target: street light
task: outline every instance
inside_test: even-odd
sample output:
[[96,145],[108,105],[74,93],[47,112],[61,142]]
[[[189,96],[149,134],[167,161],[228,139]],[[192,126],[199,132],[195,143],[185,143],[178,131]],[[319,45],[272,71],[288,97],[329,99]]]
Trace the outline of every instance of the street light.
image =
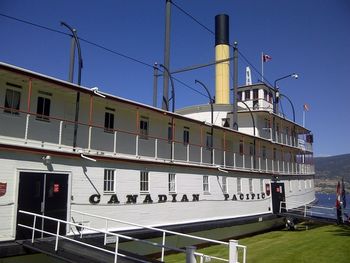
[[210,139],[211,147],[211,162],[213,165],[213,105],[214,101],[207,87],[201,81],[197,80],[195,80],[196,85],[197,83],[199,84],[205,89],[207,93],[209,98],[209,102],[211,107],[211,141]]
[[[72,33],[71,57],[70,62],[70,71],[69,76],[70,82],[73,82],[74,56],[75,51],[74,42],[77,47],[78,51],[79,66],[78,71],[78,84],[80,87],[81,83],[81,70],[83,66],[83,64],[80,45],[79,40],[77,36],[77,31],[70,26],[64,22],[61,22],[61,25],[67,27]],[[80,93],[78,90],[76,98],[75,124],[74,124],[73,145],[73,150],[74,152],[77,144],[77,131],[78,127],[79,109],[80,97]]]
[[280,94],[279,87],[278,89],[277,83],[278,81],[291,77],[293,78],[298,79],[298,74],[296,73],[291,73],[293,74],[289,74],[285,76],[279,78],[274,81],[275,100],[274,101],[274,112],[278,113],[278,106]]
[[172,100],[173,100],[172,107],[172,112],[176,111],[175,110],[175,92],[173,79],[171,74],[167,67],[162,64],[160,64],[160,67],[164,69],[170,78],[172,89],[171,94],[172,92],[172,96],[168,101],[163,95],[163,104],[164,102],[166,106],[166,110],[169,110],[169,101]]

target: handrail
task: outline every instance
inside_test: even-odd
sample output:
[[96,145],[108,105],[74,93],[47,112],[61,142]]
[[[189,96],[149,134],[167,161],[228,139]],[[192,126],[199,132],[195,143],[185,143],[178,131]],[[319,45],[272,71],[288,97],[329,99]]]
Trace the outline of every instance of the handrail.
[[[87,226],[83,226],[83,228],[87,229],[91,231],[104,234],[106,239],[107,234],[116,238],[115,245],[115,252],[109,250],[76,240],[63,235],[59,235],[60,229],[60,225],[61,223],[69,225],[69,226],[82,227],[82,225],[75,223],[38,214],[22,210],[19,210],[19,213],[30,215],[34,216],[33,223],[33,227],[25,225],[19,223],[18,226],[28,229],[32,229],[32,237],[31,242],[34,243],[35,231],[39,232],[56,237],[55,242],[55,252],[58,248],[58,242],[59,238],[67,240],[89,247],[102,251],[113,254],[115,263],[117,262],[117,256],[127,257],[137,261],[144,262],[149,262],[122,254],[118,252],[119,238],[123,238],[128,240],[135,241],[143,243],[162,248],[162,262],[164,258],[164,253],[165,249],[172,250],[178,252],[187,253],[187,250],[182,249],[165,245],[165,241],[163,244],[158,244],[158,243],[131,237],[126,235],[110,232],[106,230],[98,229],[91,227]],[[38,217],[50,220],[57,222],[57,229],[56,233],[49,232],[42,229],[36,228],[36,218]],[[232,263],[236,263],[238,261],[234,261],[203,254],[204,253],[200,253],[194,252],[194,255],[201,257],[201,262],[203,262],[203,258],[207,258],[219,260]],[[243,258],[245,263],[246,248],[245,246],[239,245],[234,241],[236,247],[243,249]],[[216,241],[217,243],[222,244],[227,242]],[[233,252],[236,256],[237,251]],[[103,244],[106,244],[105,239]],[[169,231],[175,233],[177,232]]]

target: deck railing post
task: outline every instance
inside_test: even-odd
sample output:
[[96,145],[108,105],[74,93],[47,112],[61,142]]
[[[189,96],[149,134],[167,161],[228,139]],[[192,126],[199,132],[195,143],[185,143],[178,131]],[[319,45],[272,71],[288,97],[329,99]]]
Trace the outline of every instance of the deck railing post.
[[136,135],[136,139],[135,152],[135,153],[136,158],[139,154],[139,135]]
[[237,240],[229,240],[229,263],[236,263],[238,260],[237,251],[237,247],[238,243]]
[[213,155],[212,159],[212,163],[210,164],[215,165],[215,150],[213,147],[212,151]]
[[196,247],[194,246],[187,246],[186,249],[186,263],[196,263],[195,253]]
[[114,138],[113,149],[113,153],[116,154],[117,146],[117,131],[114,131]]
[[88,137],[88,149],[90,152],[91,148],[91,142],[92,130],[92,126],[89,126]]
[[243,167],[241,168],[245,169],[245,156],[243,153],[242,157],[243,161],[242,159],[242,165]]
[[223,156],[224,166],[226,169],[226,152],[224,149]]
[[164,262],[164,258],[165,246],[165,242],[166,232],[163,231],[163,237],[162,244],[162,248],[161,261]]
[[34,215],[33,227],[32,234],[32,243],[34,243],[35,232],[36,220],[36,215]]
[[203,162],[203,148],[201,145],[200,150],[200,164],[204,163]]
[[236,167],[236,154],[234,151],[233,156],[233,163],[235,169]]
[[115,252],[114,263],[117,263],[118,253],[119,240],[119,236],[117,234],[116,239],[115,248]]
[[61,147],[62,141],[62,132],[63,126],[63,122],[61,119],[59,127],[59,142],[58,140],[59,147]]
[[189,162],[189,149],[190,145],[188,143],[187,145],[186,154],[187,158],[187,162]]
[[156,137],[155,142],[155,159],[159,158],[158,157],[158,140]]
[[104,245],[108,244],[107,243],[106,240],[107,242],[107,238],[108,226],[108,219],[106,219],[105,226],[105,231],[106,233],[104,235]]
[[26,143],[28,138],[29,123],[30,114],[27,114],[26,117],[25,133],[25,137],[24,138]]
[[56,238],[55,247],[55,251],[57,251],[58,247],[58,240],[60,229],[60,221],[57,221],[57,227]]
[[175,155],[175,143],[173,140],[172,145],[172,150],[171,148],[172,152],[171,157],[171,161],[173,162],[175,158],[174,153]]

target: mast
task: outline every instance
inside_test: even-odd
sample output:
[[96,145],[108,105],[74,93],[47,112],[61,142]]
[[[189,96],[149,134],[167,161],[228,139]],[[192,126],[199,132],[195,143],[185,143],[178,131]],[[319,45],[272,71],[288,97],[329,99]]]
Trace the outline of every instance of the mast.
[[[170,67],[170,36],[171,16],[171,0],[166,0],[166,4],[165,31],[165,36],[164,57],[164,66],[169,70],[170,70],[169,65]],[[163,88],[162,109],[165,110],[169,110],[169,100],[168,95],[169,79],[169,75],[167,71],[164,71],[163,78]]]

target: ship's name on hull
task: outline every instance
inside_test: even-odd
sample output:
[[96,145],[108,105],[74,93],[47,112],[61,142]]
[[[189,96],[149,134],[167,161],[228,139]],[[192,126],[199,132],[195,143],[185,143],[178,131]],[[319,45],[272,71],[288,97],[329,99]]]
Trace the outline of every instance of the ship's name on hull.
[[[156,203],[175,202],[196,202],[200,200],[200,194],[195,194],[190,195],[184,194],[179,196],[178,194],[169,194],[171,195],[159,194]],[[225,202],[229,200],[235,201],[240,200],[256,200],[265,199],[265,193],[256,193],[258,194],[252,193],[244,194],[242,193],[238,194],[234,194],[231,196],[228,194],[223,194]],[[126,204],[136,204],[139,196],[131,194],[126,196]],[[89,197],[89,202],[92,204],[99,204],[101,200],[101,196],[98,194],[94,194]],[[142,203],[147,204],[155,203],[154,202],[150,194],[145,194],[147,195],[141,196],[143,198]],[[119,204],[120,202],[116,194],[112,194],[109,199],[108,204]]]

